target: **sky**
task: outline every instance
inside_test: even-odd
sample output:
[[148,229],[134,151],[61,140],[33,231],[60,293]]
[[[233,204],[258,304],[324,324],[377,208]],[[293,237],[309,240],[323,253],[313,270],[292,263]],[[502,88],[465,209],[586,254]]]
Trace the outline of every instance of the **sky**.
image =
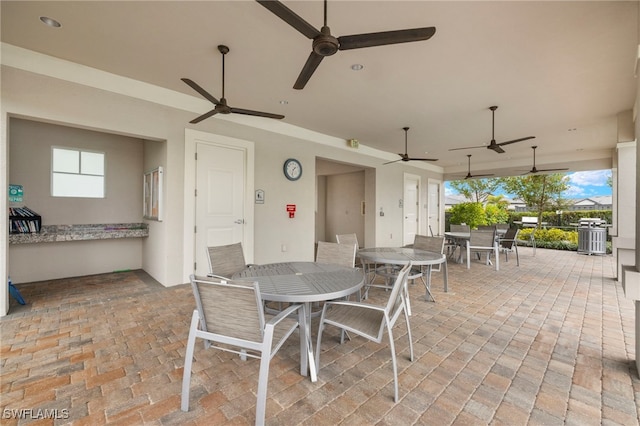
[[[596,171],[586,171],[567,173],[569,177],[569,189],[563,193],[564,198],[587,198],[593,196],[612,195],[612,188],[607,184],[607,180],[611,175],[611,170],[598,170]],[[447,195],[456,193],[449,185],[449,181],[445,185],[445,190]]]

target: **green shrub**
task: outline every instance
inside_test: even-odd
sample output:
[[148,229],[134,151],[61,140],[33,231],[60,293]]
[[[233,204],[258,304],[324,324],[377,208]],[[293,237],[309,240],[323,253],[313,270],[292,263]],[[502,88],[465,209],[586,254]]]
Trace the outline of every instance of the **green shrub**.
[[461,203],[454,206],[450,209],[450,223],[457,224],[465,223],[473,229],[477,228],[480,225],[485,225],[486,223],[485,212],[482,203]]
[[[555,228],[545,229],[523,228],[518,234],[518,245],[523,246],[531,246],[530,237],[532,232],[535,232],[534,235],[536,247],[562,250],[577,251],[578,247],[578,231],[566,231]],[[611,253],[611,243],[607,242],[607,253]]]
[[494,204],[486,204],[485,209],[486,224],[491,225],[499,223],[506,223],[509,218],[509,213],[506,209],[502,208],[498,205]]

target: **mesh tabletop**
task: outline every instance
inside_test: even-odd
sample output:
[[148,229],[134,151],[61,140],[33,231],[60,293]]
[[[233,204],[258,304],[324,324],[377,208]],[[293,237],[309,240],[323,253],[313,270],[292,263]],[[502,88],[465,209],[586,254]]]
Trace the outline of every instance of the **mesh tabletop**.
[[289,262],[254,266],[246,269],[234,275],[233,279],[244,279],[258,282],[262,298],[266,300],[297,303],[322,301],[340,298],[351,294],[358,290],[364,283],[364,275],[361,270],[338,265],[309,262]]
[[432,265],[445,262],[446,258],[444,254],[423,250],[403,247],[389,247],[385,248],[368,248],[362,249],[357,252],[357,256],[366,261],[385,264],[406,264],[410,262],[414,265]]

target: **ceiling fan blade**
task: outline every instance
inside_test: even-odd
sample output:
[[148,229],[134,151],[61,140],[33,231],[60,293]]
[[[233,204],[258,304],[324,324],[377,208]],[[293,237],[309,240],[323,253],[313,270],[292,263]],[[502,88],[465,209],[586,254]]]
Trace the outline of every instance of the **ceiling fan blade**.
[[271,0],[255,0],[260,4],[308,38],[313,39],[322,33],[318,30],[279,1]]
[[196,124],[218,113],[218,112],[215,108],[210,111],[190,121],[191,124]]
[[306,62],[295,83],[293,88],[299,90],[303,89],[308,81],[315,71],[321,62],[324,57],[312,51]]
[[565,171],[570,170],[567,168],[556,168],[552,169],[537,169],[537,172],[542,172],[559,171]]
[[383,163],[383,165],[394,163],[399,161],[403,161],[402,157],[401,159],[391,161]]
[[438,159],[424,158],[408,158],[409,161],[438,161]]
[[339,50],[345,50],[401,43],[427,40],[433,36],[436,31],[436,27],[427,27],[423,28],[419,28],[400,30],[381,32],[352,35],[337,37],[340,44]]
[[485,148],[488,146],[486,145],[481,145],[479,146],[464,147],[458,148],[454,148],[447,150],[450,151],[463,150],[468,149]]
[[283,119],[284,115],[270,113],[257,111],[238,108],[231,107],[231,112],[233,113],[247,115],[262,117],[277,119]]
[[480,174],[476,175],[468,175],[464,178],[467,179],[474,178],[485,177],[494,176],[494,174]]
[[505,153],[505,151],[499,146],[502,144],[492,144],[488,146],[487,147],[487,148],[492,150],[498,153]]
[[499,143],[496,145],[502,146],[506,145],[523,141],[533,139],[536,137],[534,136],[528,136],[530,137],[526,137],[508,141]]
[[213,103],[215,105],[219,104],[220,102],[199,85],[193,81],[187,78],[182,78],[180,79],[200,94],[206,99]]

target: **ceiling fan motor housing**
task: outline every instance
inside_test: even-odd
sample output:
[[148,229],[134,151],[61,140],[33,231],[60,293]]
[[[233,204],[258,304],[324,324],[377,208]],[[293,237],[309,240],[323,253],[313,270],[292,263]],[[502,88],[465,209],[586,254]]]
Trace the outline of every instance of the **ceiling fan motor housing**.
[[325,26],[320,30],[322,34],[317,36],[313,41],[312,45],[313,51],[319,55],[324,56],[330,56],[336,53],[339,49],[339,42],[337,38],[333,37],[330,33],[329,27]]

